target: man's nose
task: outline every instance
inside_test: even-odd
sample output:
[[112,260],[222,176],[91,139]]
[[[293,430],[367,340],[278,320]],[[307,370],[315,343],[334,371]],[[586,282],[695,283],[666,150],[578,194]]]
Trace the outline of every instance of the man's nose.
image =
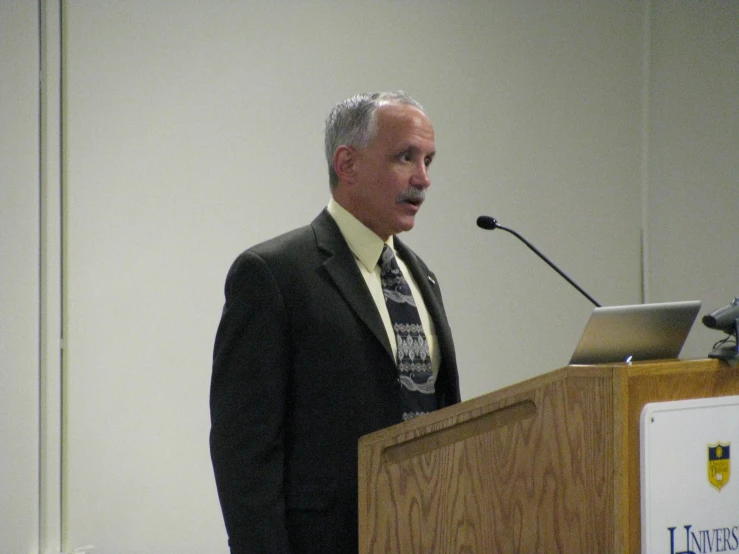
[[414,186],[422,188],[428,188],[430,185],[430,179],[428,173],[428,167],[425,162],[424,162],[417,165],[414,172],[411,184]]

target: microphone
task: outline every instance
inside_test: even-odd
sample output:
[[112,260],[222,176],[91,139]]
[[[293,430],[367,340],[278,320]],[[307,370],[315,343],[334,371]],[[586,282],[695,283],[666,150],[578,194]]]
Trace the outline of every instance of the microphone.
[[496,219],[490,216],[482,215],[477,218],[477,224],[481,229],[489,230],[501,229],[515,236],[525,244],[554,270],[574,287],[592,303],[597,307],[602,306],[595,300],[552,262],[523,237],[515,231],[499,224]]
[[739,321],[739,297],[735,297],[734,300],[727,305],[716,310],[704,316],[702,319],[703,324],[707,327],[720,330],[730,335],[734,331]]

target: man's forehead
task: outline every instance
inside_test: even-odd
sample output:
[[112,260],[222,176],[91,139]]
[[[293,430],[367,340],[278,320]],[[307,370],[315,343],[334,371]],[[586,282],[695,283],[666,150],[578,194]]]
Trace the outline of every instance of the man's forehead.
[[378,120],[398,120],[419,118],[426,121],[430,126],[430,122],[424,112],[412,105],[395,102],[390,102],[382,105],[377,108]]
[[378,108],[378,135],[385,135],[384,139],[393,136],[399,140],[416,143],[417,140],[434,141],[434,131],[430,121],[424,113],[411,105],[389,104]]

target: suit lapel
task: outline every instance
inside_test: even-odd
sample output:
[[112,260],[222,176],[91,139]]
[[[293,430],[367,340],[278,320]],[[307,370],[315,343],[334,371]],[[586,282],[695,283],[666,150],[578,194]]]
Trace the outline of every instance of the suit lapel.
[[[355,259],[333,218],[325,210],[311,223],[316,239],[317,247],[327,255],[323,265],[328,275],[356,315],[383,346],[394,369],[395,361],[389,339],[383,323],[373,299],[359,270]],[[442,365],[446,377],[454,386],[453,396],[459,402],[457,378],[456,357],[450,328],[444,311],[439,288],[435,277],[407,246],[395,236],[395,248],[410,270],[420,290],[430,316],[433,320],[442,356]],[[453,399],[446,404],[456,401]]]
[[441,349],[443,364],[455,359],[455,353],[449,325],[444,311],[439,288],[435,277],[407,246],[396,236],[394,240],[396,250],[410,270],[422,295],[427,310],[434,323],[437,337]]
[[333,218],[324,210],[312,223],[318,247],[329,255],[322,265],[358,318],[363,321],[375,337],[381,342],[391,359],[393,359],[392,351],[386,331],[374,301],[360,272],[355,259]]

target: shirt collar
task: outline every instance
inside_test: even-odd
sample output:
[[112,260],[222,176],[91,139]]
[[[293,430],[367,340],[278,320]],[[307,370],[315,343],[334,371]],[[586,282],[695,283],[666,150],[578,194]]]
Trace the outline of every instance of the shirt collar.
[[335,199],[331,198],[326,208],[337,224],[352,253],[369,272],[374,271],[380,257],[384,244],[388,244],[394,251],[394,241],[392,236],[385,242],[338,203]]

